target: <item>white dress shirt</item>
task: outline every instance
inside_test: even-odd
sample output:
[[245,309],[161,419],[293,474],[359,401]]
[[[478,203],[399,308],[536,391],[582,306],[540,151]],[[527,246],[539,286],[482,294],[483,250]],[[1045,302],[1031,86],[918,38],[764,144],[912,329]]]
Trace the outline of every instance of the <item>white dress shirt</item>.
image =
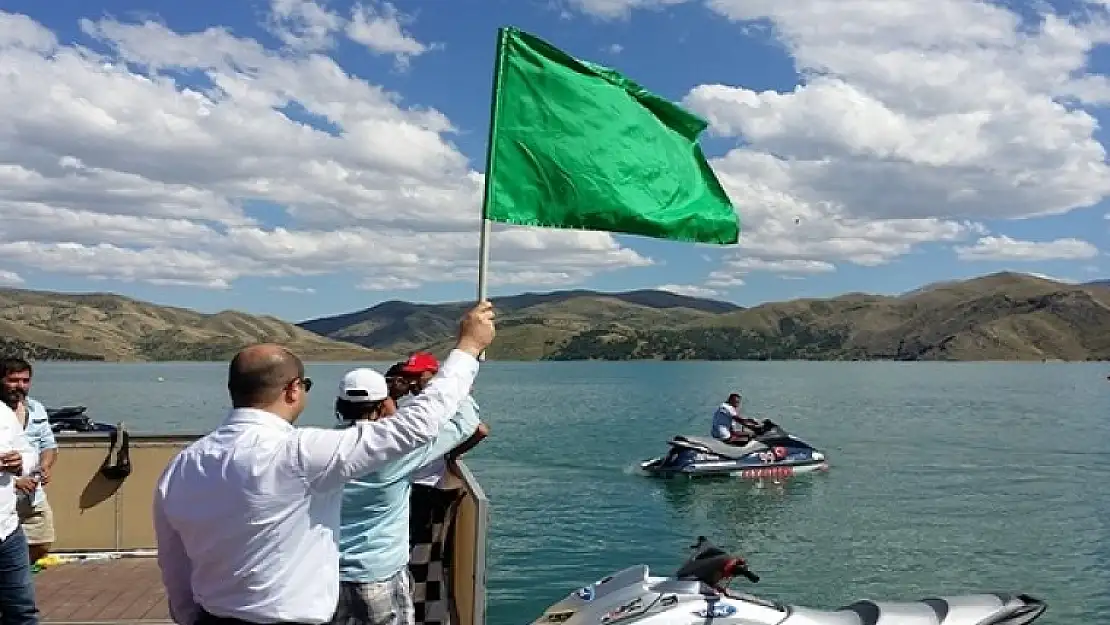
[[255,409],[234,409],[219,428],[189,446],[170,462],[156,486],[153,511],[159,561],[171,614],[176,623],[191,625],[202,607],[213,615],[261,623],[287,622],[324,623],[330,620],[338,603],[339,581],[338,538],[343,485],[431,442],[468,394],[479,367],[476,358],[455,349],[423,393],[386,420],[364,421],[345,429],[297,428],[275,415]]
[[[12,409],[0,401],[0,453],[18,451],[22,457],[22,475],[27,475],[38,468],[38,452],[24,434],[24,430]],[[6,471],[0,471],[0,540],[6,540],[20,525],[16,507],[19,494],[15,487],[15,475]]]

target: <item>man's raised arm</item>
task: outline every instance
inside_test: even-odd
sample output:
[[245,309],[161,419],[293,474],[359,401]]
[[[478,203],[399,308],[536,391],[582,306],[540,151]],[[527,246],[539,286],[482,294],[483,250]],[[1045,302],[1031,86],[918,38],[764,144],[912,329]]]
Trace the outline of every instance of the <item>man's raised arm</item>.
[[493,309],[489,302],[481,302],[465,316],[460,324],[459,340],[438,373],[424,390],[389,418],[375,421],[363,421],[342,430],[303,428],[299,433],[296,452],[303,474],[312,488],[323,490],[337,488],[350,479],[363,475],[412,452],[434,440],[443,424],[456,413],[460,404],[468,395],[478,370],[478,357],[491,343],[495,334]]

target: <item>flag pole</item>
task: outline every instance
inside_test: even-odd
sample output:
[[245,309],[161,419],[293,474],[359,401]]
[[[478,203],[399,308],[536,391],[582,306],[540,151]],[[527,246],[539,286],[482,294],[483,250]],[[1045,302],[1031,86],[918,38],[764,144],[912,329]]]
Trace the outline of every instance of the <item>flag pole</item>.
[[[503,50],[506,38],[506,27],[500,27],[498,30],[491,90],[491,100],[485,165],[479,246],[477,297],[479,303],[488,297],[488,272],[492,223],[486,216],[490,200],[490,190],[494,164],[493,160],[496,120],[500,90],[502,68]],[[485,357],[484,351],[479,357],[483,361]]]

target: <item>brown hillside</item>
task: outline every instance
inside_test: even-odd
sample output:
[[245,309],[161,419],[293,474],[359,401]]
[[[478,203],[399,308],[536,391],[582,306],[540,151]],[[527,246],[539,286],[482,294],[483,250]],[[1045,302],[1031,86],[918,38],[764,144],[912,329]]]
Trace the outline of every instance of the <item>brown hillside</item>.
[[0,347],[5,352],[41,357],[119,361],[183,360],[225,360],[244,345],[260,342],[275,342],[288,346],[307,360],[384,360],[393,358],[392,354],[328,339],[272,317],[254,316],[232,311],[208,315],[181,308],[159,306],[112,294],[62,294],[14,289],[0,289],[0,336],[5,337]]

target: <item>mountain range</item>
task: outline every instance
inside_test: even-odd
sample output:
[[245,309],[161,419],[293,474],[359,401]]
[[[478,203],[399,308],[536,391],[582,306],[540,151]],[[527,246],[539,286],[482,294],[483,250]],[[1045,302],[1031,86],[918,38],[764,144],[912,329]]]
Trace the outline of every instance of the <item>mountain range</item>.
[[[1110,287],[1104,282],[1075,285],[1024,274],[1005,272],[968,280],[936,283],[896,296],[853,293],[826,299],[802,299],[744,308],[727,303],[654,291],[611,294],[583,291],[520,295],[493,300],[499,312],[498,339],[489,351],[490,358],[515,360],[642,359],[687,360],[778,359],[865,360],[1100,360],[1110,358]],[[464,303],[422,304],[386,302],[359,312],[301,322],[300,327],[333,338],[383,350],[405,352],[417,349],[446,350]]]
[[17,289],[0,289],[0,354],[47,360],[165,361],[226,360],[244,345],[259,342],[278,342],[288,346],[308,360],[386,360],[395,356],[357,345],[331,340],[272,317],[250,315],[233,311],[203,314],[187,309],[156,305],[113,294],[67,294]]
[[[581,290],[525,294],[493,299],[498,312],[498,338],[487,354],[492,360],[771,359],[861,360],[1110,360],[1110,280],[1075,285],[1020,273],[999,273],[968,280],[936,283],[896,296],[853,293],[827,299],[802,299],[744,308],[730,303],[651,290],[611,293]],[[290,324],[278,319],[228,311],[210,315],[147,303],[111,294],[73,295],[10,289],[0,292],[0,352],[21,353],[43,359],[152,360],[223,360],[245,344],[261,341],[283,342],[310,360],[388,360],[421,348],[442,354],[450,348],[458,321],[470,302],[431,304],[390,301],[356,312]]]

